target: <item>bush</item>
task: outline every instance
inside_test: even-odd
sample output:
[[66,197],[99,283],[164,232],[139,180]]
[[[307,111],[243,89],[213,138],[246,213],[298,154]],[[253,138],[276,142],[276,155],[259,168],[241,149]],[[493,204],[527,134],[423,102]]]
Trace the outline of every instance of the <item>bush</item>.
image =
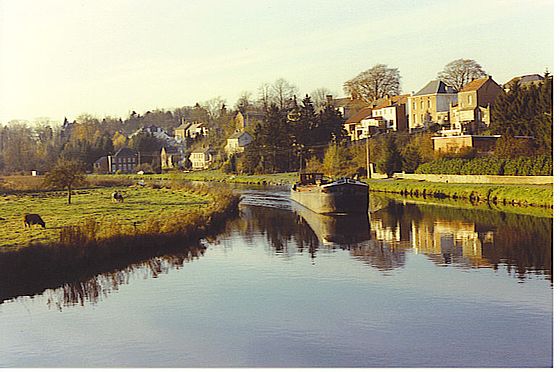
[[526,156],[513,159],[500,159],[492,157],[486,157],[470,159],[461,159],[457,158],[449,159],[440,159],[427,163],[422,164],[417,168],[415,173],[422,174],[447,174],[470,175],[497,175],[520,176],[551,176],[553,167],[552,157],[547,155],[530,157]]

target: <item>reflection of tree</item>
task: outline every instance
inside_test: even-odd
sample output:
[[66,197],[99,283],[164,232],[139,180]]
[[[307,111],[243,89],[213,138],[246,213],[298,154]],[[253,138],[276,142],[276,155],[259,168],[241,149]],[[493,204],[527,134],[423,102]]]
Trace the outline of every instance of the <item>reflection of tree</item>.
[[[297,252],[302,252],[306,250],[313,256],[319,245],[319,241],[309,226],[299,219],[298,215],[292,211],[273,208],[259,207],[253,206],[242,210],[243,218],[238,219],[229,223],[226,228],[230,234],[234,231],[239,231],[247,242],[252,243],[255,236],[265,236],[271,247],[275,253],[290,256]],[[294,246],[294,251],[289,250]]]
[[62,306],[83,305],[87,302],[96,303],[113,291],[116,291],[122,284],[128,284],[131,277],[143,276],[145,278],[156,278],[162,274],[166,274],[172,269],[182,268],[186,263],[198,258],[204,254],[204,247],[194,247],[178,254],[150,258],[144,261],[132,264],[122,269],[99,274],[85,280],[78,280],[71,282],[64,283],[61,287],[47,291],[48,304],[56,306],[60,309]]
[[97,301],[102,294],[127,282],[128,273],[139,267],[147,269],[152,276],[158,275],[167,267],[179,267],[194,257],[200,257],[205,249],[196,243],[185,242],[173,237],[144,237],[130,241],[115,241],[92,248],[71,246],[33,246],[14,252],[7,252],[0,254],[0,303],[19,296],[40,294],[46,290],[61,287],[61,304],[82,303],[86,300]]

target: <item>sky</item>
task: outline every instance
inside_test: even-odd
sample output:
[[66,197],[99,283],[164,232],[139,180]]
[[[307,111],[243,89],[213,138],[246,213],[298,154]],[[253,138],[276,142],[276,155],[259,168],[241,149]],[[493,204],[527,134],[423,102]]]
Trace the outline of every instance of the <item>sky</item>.
[[165,109],[192,105],[220,96],[232,107],[243,91],[251,92],[256,99],[260,84],[283,78],[298,87],[301,96],[323,86],[341,97],[343,83],[377,63],[399,68],[403,92],[418,91],[451,61],[461,58],[475,59],[500,85],[515,76],[554,70],[553,53],[553,0],[399,0],[391,1],[369,0],[59,0],[0,0],[0,123],[48,117],[58,121],[85,113],[101,118],[105,116],[127,117],[132,110],[141,113],[158,108]]

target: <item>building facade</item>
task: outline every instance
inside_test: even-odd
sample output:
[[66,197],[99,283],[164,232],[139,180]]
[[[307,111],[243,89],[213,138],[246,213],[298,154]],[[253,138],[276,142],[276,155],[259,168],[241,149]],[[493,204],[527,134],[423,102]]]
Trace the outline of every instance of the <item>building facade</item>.
[[456,90],[448,86],[440,80],[431,81],[419,91],[408,98],[408,109],[409,113],[408,122],[408,127],[410,131],[426,128],[431,124],[435,123],[443,125],[449,124],[450,120],[449,115],[451,105],[456,104],[458,99]]

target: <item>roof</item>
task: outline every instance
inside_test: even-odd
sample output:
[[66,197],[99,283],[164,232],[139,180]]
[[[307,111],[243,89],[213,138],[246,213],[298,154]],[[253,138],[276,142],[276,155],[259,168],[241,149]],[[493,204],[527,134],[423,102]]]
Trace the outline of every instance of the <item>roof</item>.
[[239,138],[244,134],[248,134],[247,132],[243,131],[239,131],[232,134],[232,135],[227,138],[230,139],[235,139]]
[[481,88],[485,83],[491,79],[491,77],[487,76],[486,77],[478,79],[476,79],[465,85],[461,90],[461,92],[474,91],[475,91]]
[[352,123],[356,123],[360,122],[372,114],[372,107],[365,107],[360,110],[355,114],[348,119],[347,119],[345,123],[347,124]]
[[184,130],[188,128],[191,124],[189,123],[182,123],[182,124],[178,126],[178,127],[174,129],[177,130]]
[[133,149],[124,147],[124,148],[119,149],[114,155],[114,157],[133,157],[137,156],[137,152],[134,150]]
[[458,93],[455,89],[451,87],[446,85],[443,81],[439,80],[432,80],[425,86],[421,90],[414,94],[414,96],[418,96],[432,94],[447,94]]
[[191,152],[191,154],[196,153],[203,153],[214,152],[214,150],[210,148],[197,148]]
[[524,75],[512,78],[511,80],[507,82],[504,86],[508,86],[513,85],[514,82],[518,80],[521,85],[538,82],[544,80],[544,79],[545,78],[538,74],[532,74],[528,75]]

